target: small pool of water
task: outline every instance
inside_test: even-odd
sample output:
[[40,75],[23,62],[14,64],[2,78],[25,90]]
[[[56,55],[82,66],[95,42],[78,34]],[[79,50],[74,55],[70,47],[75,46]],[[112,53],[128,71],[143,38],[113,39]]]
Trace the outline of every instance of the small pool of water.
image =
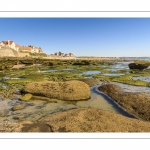
[[126,74],[124,74],[101,74],[104,76],[122,76]]
[[132,62],[116,62],[118,63],[114,63],[114,65],[110,68],[113,70],[128,70],[129,69],[128,65]]
[[77,69],[62,69],[62,71],[75,71]]
[[101,71],[85,71],[87,72],[83,72],[79,75],[88,75],[101,74]]
[[[73,69],[63,69],[61,70],[45,70],[41,71],[42,72],[72,72],[77,70]],[[40,73],[40,69],[39,71]]]
[[26,78],[13,77],[3,77],[4,80],[22,80]]
[[[43,70],[43,71],[41,71],[41,72],[58,72],[58,70]],[[39,72],[40,72],[40,71]]]
[[129,80],[139,80],[147,82],[150,82],[150,77],[133,77]]

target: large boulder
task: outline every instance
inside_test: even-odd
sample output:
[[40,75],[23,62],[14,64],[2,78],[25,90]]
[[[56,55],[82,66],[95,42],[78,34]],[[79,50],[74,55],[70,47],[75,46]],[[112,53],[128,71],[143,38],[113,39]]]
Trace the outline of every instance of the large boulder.
[[130,69],[138,69],[142,70],[148,68],[149,66],[150,65],[142,64],[131,63],[128,65]]
[[150,121],[150,96],[138,93],[126,92],[120,87],[116,85],[111,84],[107,84],[100,87],[99,86],[99,90],[103,92],[113,99],[115,101],[125,109],[129,112],[140,118],[144,119],[142,120]]
[[58,82],[49,81],[43,82],[35,82],[27,84],[22,90],[23,93],[30,93],[37,96],[43,96],[54,99],[67,100],[85,100],[90,98],[90,90],[89,86],[85,83],[81,81],[79,81],[73,80],[75,81]]

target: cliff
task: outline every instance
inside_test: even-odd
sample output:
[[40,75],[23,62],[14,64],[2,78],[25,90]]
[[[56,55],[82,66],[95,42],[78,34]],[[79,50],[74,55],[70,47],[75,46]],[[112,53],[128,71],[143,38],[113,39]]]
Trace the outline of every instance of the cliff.
[[30,56],[30,54],[28,53],[22,53],[12,49],[8,47],[2,47],[0,50],[0,57],[23,57]]
[[0,51],[0,57],[18,57],[19,53],[16,51],[8,47],[6,48],[1,48]]

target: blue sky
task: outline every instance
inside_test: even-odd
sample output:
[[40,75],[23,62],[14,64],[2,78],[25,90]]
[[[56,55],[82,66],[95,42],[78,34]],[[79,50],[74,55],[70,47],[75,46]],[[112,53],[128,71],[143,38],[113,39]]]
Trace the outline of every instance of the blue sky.
[[0,41],[5,40],[13,40],[14,42],[23,46],[34,45],[38,47],[42,47],[43,51],[48,54],[52,54],[59,51],[66,53],[72,52],[76,56],[89,56],[112,57],[120,57],[124,56],[131,57],[143,57],[145,56],[150,57],[150,18],[0,18]]

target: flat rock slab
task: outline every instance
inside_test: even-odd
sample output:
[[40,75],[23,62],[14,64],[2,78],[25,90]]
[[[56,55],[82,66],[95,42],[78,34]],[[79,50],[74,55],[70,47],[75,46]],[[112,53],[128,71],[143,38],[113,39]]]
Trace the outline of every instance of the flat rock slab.
[[23,93],[29,93],[38,96],[44,96],[50,98],[58,99],[63,100],[85,100],[90,98],[90,87],[85,83],[81,81],[73,80],[74,81],[58,82],[49,81],[43,82],[35,82],[27,84],[23,89],[22,88]]

